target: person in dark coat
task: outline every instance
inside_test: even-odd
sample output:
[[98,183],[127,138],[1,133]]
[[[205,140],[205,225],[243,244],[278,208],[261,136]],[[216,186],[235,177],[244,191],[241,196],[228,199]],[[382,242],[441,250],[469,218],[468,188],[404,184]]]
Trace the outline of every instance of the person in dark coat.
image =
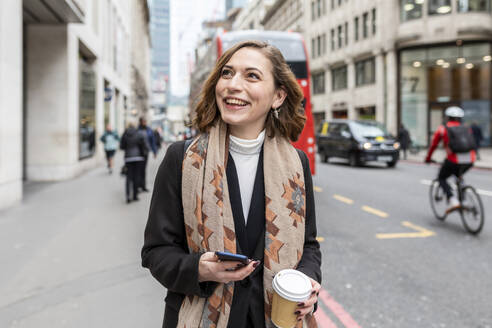
[[[283,269],[297,269],[308,277],[312,287],[309,298],[297,304],[294,314],[299,322],[309,326],[315,325],[312,313],[316,310],[317,296],[321,287],[321,254],[316,236],[316,222],[312,179],[307,154],[294,148],[290,142],[298,138],[306,121],[302,108],[303,93],[288,65],[277,48],[259,41],[245,41],[235,45],[223,54],[204,84],[201,98],[196,106],[193,125],[200,134],[190,142],[180,141],[170,145],[157,173],[142,248],[142,263],[167,290],[163,327],[185,327],[256,328],[271,327],[272,277]],[[214,251],[223,251],[245,255],[251,260],[244,267],[237,261],[219,261]]]
[[411,141],[410,135],[408,130],[405,128],[403,124],[401,124],[398,133],[398,141],[400,144],[400,148],[403,152],[404,159],[407,159],[407,151],[410,145]]
[[[143,136],[138,132],[133,123],[130,123],[122,136],[120,143],[120,149],[124,150],[124,157],[126,169],[126,199],[128,204],[132,201],[138,201],[138,187],[140,184],[138,171],[139,167],[144,160],[144,154],[148,153],[148,147]],[[133,190],[133,195],[131,195],[131,190]]]
[[475,141],[476,148],[476,152],[477,160],[481,160],[480,159],[479,151],[480,145],[483,139],[483,135],[480,126],[475,122],[473,122],[470,127],[472,131],[473,136]]
[[155,142],[154,133],[151,128],[147,126],[147,121],[143,116],[139,120],[139,124],[138,129],[139,133],[143,136],[145,141],[147,145],[147,152],[143,154],[144,158],[144,162],[139,162],[138,168],[140,185],[139,186],[140,189],[145,192],[149,192],[146,186],[146,170],[148,159],[148,154],[150,149],[153,153],[155,159],[157,152],[157,150]]

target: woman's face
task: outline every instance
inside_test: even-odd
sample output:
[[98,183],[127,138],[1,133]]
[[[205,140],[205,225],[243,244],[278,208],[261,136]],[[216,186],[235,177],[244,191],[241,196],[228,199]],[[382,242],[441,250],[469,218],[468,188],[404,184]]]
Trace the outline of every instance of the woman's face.
[[229,125],[231,134],[238,137],[246,139],[255,139],[264,128],[265,121],[270,109],[279,107],[285,98],[286,94],[283,89],[275,89],[274,78],[272,72],[272,65],[269,59],[259,50],[245,47],[237,51],[225,65],[220,73],[220,77],[215,89],[216,97],[216,101],[223,120]]

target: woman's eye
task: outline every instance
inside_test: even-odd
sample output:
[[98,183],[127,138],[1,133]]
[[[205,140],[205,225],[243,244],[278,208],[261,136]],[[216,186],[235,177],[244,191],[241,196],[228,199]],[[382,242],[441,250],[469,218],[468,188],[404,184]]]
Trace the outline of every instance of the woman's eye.
[[254,73],[248,73],[248,77],[254,79],[259,79],[259,78],[258,74]]
[[224,69],[221,74],[222,77],[231,77],[232,75],[232,71],[228,69]]

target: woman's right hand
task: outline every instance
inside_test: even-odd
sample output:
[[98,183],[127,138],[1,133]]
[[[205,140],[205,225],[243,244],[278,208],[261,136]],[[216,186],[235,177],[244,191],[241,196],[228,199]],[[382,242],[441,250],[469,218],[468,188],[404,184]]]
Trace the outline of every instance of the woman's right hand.
[[[228,283],[232,281],[239,281],[244,279],[251,274],[260,262],[261,261],[251,261],[248,265],[244,266],[240,261],[220,261],[214,252],[206,252],[200,257],[198,270],[199,282],[212,281],[222,283]],[[233,271],[227,271],[227,270],[236,269]]]

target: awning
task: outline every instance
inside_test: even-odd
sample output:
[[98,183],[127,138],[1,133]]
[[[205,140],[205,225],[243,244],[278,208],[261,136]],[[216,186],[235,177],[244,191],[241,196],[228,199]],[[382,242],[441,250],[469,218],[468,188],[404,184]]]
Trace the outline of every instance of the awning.
[[85,13],[85,0],[23,0],[23,13],[24,23],[29,24],[57,24],[80,23],[84,23]]

